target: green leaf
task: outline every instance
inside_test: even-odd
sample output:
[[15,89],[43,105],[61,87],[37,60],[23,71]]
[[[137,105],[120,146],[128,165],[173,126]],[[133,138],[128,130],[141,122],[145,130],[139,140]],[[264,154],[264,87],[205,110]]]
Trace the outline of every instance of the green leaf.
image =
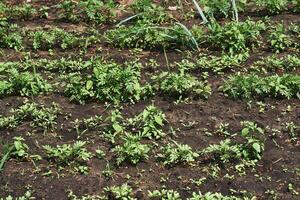
[[261,151],[261,147],[259,143],[253,143],[252,146],[255,150],[256,152],[260,153]]

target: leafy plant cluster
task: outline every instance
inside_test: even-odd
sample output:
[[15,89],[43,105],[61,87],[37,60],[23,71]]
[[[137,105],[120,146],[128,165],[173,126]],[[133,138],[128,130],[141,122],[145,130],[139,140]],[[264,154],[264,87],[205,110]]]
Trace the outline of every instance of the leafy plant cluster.
[[290,48],[299,48],[299,44],[298,44],[300,37],[300,28],[299,26],[295,24],[291,24],[288,26],[282,23],[278,24],[270,27],[270,33],[268,37],[268,41],[273,51],[277,53],[284,51]]
[[79,35],[75,33],[67,32],[65,30],[58,28],[53,28],[55,29],[47,30],[37,30],[28,33],[28,38],[30,42],[30,43],[35,50],[40,49],[45,50],[50,49],[55,47],[59,47],[63,49],[78,47],[85,47],[85,48],[94,43],[98,40],[94,35],[90,36],[79,36]]
[[211,71],[218,74],[225,72],[223,71],[239,69],[243,62],[245,62],[249,56],[249,54],[247,53],[241,53],[243,54],[229,55],[225,54],[221,56],[201,56],[196,60],[195,67],[197,69],[206,70]]
[[43,78],[40,74],[36,73],[24,72],[20,72],[15,68],[11,68],[13,69],[4,70],[6,71],[6,75],[4,75],[4,79],[0,81],[0,97],[1,97],[14,94],[18,94],[22,96],[33,96],[44,93],[48,93],[48,92],[52,91],[53,87],[45,80]]
[[15,24],[10,24],[5,22],[2,24],[0,24],[0,48],[10,48],[14,49],[19,50],[23,47],[23,37],[21,33],[20,28]]
[[223,25],[216,23],[212,23],[209,27],[208,38],[206,42],[214,47],[219,48],[232,54],[241,52],[246,51],[250,48],[250,49],[258,45],[259,45],[260,37],[262,31],[266,30],[266,24],[261,21],[253,22],[255,21],[247,20],[243,22],[238,22],[234,21],[226,23]]
[[189,145],[185,144],[181,144],[174,141],[173,143],[170,143],[160,149],[161,153],[160,153],[156,156],[161,160],[162,160],[164,165],[172,165],[180,163],[187,163],[189,164],[195,161],[196,158],[199,157],[199,154],[193,151],[191,147]]
[[65,89],[65,94],[71,98],[71,100],[75,100],[82,103],[92,97],[99,99],[101,101],[108,101],[116,103],[123,102],[135,102],[143,98],[148,95],[150,89],[148,85],[143,86],[140,79],[141,79],[141,65],[137,62],[133,62],[122,65],[115,63],[100,63],[96,64],[93,68],[93,72],[91,77],[86,76],[84,77],[77,73],[68,75],[68,83]]
[[266,10],[272,14],[277,14],[287,9],[288,3],[290,1],[286,0],[255,0],[255,3],[260,7],[261,7]]
[[[199,0],[201,6],[203,7],[204,13],[213,18],[225,17],[228,18],[229,16],[233,16],[233,12],[234,12],[231,1],[223,0]],[[246,0],[242,0],[240,1],[236,1],[236,4],[238,11],[244,11],[247,2]]]
[[111,0],[104,1],[88,0],[80,1],[78,2],[70,0],[64,0],[57,4],[56,7],[57,8],[59,13],[58,18],[65,21],[70,22],[76,23],[82,21],[89,23],[100,24],[109,23],[115,21],[115,18],[116,14],[114,10],[116,6],[115,2]]
[[261,32],[266,30],[266,25],[261,21],[253,22],[255,21],[247,20],[243,22],[229,22],[223,25],[216,23],[218,22],[213,21],[208,25],[208,29],[206,31],[200,26],[193,26],[190,30],[182,24],[178,23],[177,24],[165,27],[159,26],[148,22],[140,21],[133,25],[126,26],[122,25],[115,29],[106,31],[106,37],[108,42],[116,46],[123,48],[130,48],[137,47],[145,49],[149,49],[177,47],[199,48],[199,44],[204,44],[207,46],[211,46],[214,48],[219,48],[225,51],[229,51],[231,53],[239,53],[255,46],[259,44]]
[[251,66],[251,70],[261,72],[267,73],[268,72],[279,72],[279,73],[295,71],[299,69],[300,67],[300,59],[298,56],[294,55],[289,55],[281,57],[277,57],[276,55],[272,55],[272,56],[267,57],[260,60],[256,62]]
[[45,132],[49,129],[53,129],[55,128],[57,116],[60,110],[57,104],[54,104],[50,107],[39,106],[38,104],[34,103],[26,103],[16,109],[12,109],[12,115],[5,117],[0,116],[0,128],[13,128],[25,121],[31,121],[30,126],[35,127],[40,127],[44,129]]
[[[225,196],[220,193],[215,193],[209,192],[202,194],[201,192],[195,193],[197,192],[193,192],[191,197],[186,199],[189,200],[246,200],[249,198],[245,197],[246,198],[241,198],[233,196]],[[161,190],[148,191],[148,197],[151,199],[172,200],[181,200],[183,199],[177,191],[165,189],[161,189]]]
[[119,111],[113,111],[106,121],[111,123],[109,126],[105,128],[106,137],[114,144],[120,135],[122,139],[122,143],[115,146],[113,150],[117,155],[117,164],[119,165],[124,162],[129,162],[132,164],[136,164],[142,160],[148,158],[148,154],[150,150],[150,145],[146,143],[144,144],[140,141],[144,138],[153,139],[151,138],[159,139],[165,135],[162,129],[166,122],[165,115],[157,108],[151,105],[147,107],[139,114],[134,117],[129,119],[125,121],[122,121],[123,117],[121,115]]
[[25,139],[21,137],[14,137],[13,140],[14,140],[12,144],[7,144],[3,146],[1,158],[0,163],[0,172],[2,171],[4,166],[7,161],[11,158],[23,159],[28,156],[28,154],[27,152],[29,148],[25,142]]
[[72,144],[68,144],[58,145],[55,147],[53,147],[49,145],[44,145],[43,147],[46,151],[47,156],[50,160],[54,160],[58,165],[59,166],[69,166],[71,165],[76,167],[74,168],[83,173],[86,173],[87,170],[85,166],[80,164],[87,161],[92,157],[92,153],[91,153],[85,148],[86,142],[78,141],[76,141],[76,142]]
[[184,98],[191,94],[205,98],[209,97],[211,93],[211,89],[210,85],[204,82],[199,80],[195,77],[189,74],[185,73],[184,69],[180,69],[180,73],[170,72],[163,72],[156,76],[151,77],[155,81],[154,86],[157,91],[163,93],[161,94],[166,94],[172,97],[179,98],[179,99]]
[[21,61],[1,62],[0,63],[0,71],[9,69],[14,68],[21,70],[29,70],[33,68],[37,70],[38,71],[42,71],[42,70],[46,71],[57,72],[73,72],[82,71],[88,69],[90,69],[97,58],[94,59],[92,58],[88,60],[84,60],[81,58],[78,59],[66,58],[63,57],[59,59],[54,59],[52,60],[43,58],[41,59],[31,59],[27,58]]
[[222,141],[218,144],[214,144],[210,145],[202,151],[203,154],[212,156],[215,160],[220,161],[224,163],[228,163],[242,160],[249,161],[253,160],[254,161],[260,160],[264,149],[264,142],[259,139],[259,135],[263,134],[264,132],[262,128],[258,127],[256,123],[247,121],[242,123],[244,127],[241,131],[239,135],[243,137],[244,143],[238,143],[234,144],[230,139],[226,139]]
[[178,23],[174,25],[166,27],[159,26],[150,22],[146,21],[139,21],[133,25],[126,26],[122,25],[118,26],[116,29],[108,30],[105,34],[106,39],[107,37],[107,42],[115,46],[123,48],[134,48],[153,49],[158,48],[158,49],[174,47],[179,47],[181,46],[194,48],[198,46],[197,45],[195,39],[190,31],[182,24]]
[[9,6],[4,3],[0,2],[0,20],[6,19],[11,20],[11,19],[18,20],[27,20],[33,17],[37,14],[37,10],[30,4],[28,3],[24,3],[20,5]]
[[221,89],[225,94],[234,98],[243,98],[264,97],[268,97],[291,98],[295,97],[300,99],[300,76],[291,74],[285,74],[281,76],[277,75],[262,77],[253,74],[247,75],[235,74],[237,75],[232,75],[226,80]]
[[154,3],[150,0],[135,0],[130,6],[134,13],[134,18],[138,20],[135,20],[135,22],[137,21],[150,22],[154,24],[161,24],[170,21],[172,17],[166,12],[165,8],[159,5]]
[[116,153],[117,159],[117,164],[119,165],[124,162],[127,161],[135,165],[139,162],[144,159],[148,159],[148,154],[150,150],[150,149],[149,145],[140,143],[141,136],[137,135],[127,134],[124,138],[123,136],[124,143],[121,145],[117,145],[112,151]]

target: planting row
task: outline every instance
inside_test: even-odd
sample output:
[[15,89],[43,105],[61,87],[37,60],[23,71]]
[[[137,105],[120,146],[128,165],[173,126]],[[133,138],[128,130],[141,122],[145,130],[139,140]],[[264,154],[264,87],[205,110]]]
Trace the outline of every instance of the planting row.
[[[11,25],[5,22],[0,28],[0,48],[11,48],[19,50],[24,48],[36,50],[48,50],[54,48],[68,49],[71,48],[79,48],[83,50],[96,43],[103,42],[119,47],[124,48],[160,49],[181,48],[190,48],[194,49],[205,48],[221,50],[233,54],[248,51],[262,45],[267,45],[275,52],[280,52],[292,48],[299,49],[300,29],[298,25],[294,24],[287,26],[280,24],[274,26],[268,25],[264,22],[260,21],[255,22],[250,20],[242,22],[229,22],[223,25],[213,22],[205,26],[193,26],[190,30],[184,25],[177,22],[176,24],[167,26],[160,26],[148,21],[138,21],[136,24],[127,26],[121,25],[116,28],[111,30],[107,30],[103,37],[96,29],[91,29],[83,35],[75,32],[67,32],[62,29],[56,28],[49,30],[23,30],[16,25]],[[265,31],[268,35],[266,44],[264,44],[261,36]]]

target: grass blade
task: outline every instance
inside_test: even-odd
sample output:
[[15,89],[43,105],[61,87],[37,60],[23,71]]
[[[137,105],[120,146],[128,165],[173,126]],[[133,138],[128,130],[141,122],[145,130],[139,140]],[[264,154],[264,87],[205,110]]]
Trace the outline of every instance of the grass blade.
[[209,22],[208,21],[203,12],[201,8],[197,2],[195,1],[197,0],[192,0],[201,17],[203,21],[205,24]]
[[197,42],[193,35],[188,29],[186,26],[181,23],[177,22],[175,23],[179,25],[180,25],[187,34],[188,35],[190,36],[192,41],[196,47],[197,49],[198,51],[199,49],[199,47]]

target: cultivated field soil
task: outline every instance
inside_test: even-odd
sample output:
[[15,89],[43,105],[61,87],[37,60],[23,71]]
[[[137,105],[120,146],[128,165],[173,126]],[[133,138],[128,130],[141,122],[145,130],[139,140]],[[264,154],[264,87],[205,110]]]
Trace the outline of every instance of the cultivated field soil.
[[13,0],[0,0],[0,199],[43,199],[47,200],[82,199],[131,199],[202,200],[266,199],[295,200],[300,198],[300,2],[293,1],[248,1],[244,4],[237,0],[238,17],[230,1],[197,1],[209,22],[204,23],[193,1],[155,1],[139,0],[135,1],[109,0],[80,1],[36,0],[29,1]]

